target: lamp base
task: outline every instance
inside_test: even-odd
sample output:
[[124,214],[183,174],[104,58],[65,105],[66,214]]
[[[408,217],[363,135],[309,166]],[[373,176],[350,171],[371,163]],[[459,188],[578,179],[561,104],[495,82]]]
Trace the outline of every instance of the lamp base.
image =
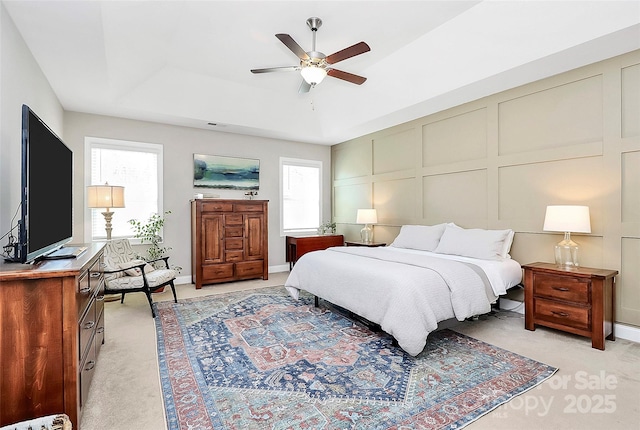
[[565,236],[564,239],[555,245],[555,259],[556,263],[559,267],[568,268],[577,267],[579,266],[578,255],[579,247],[577,243],[570,239],[570,232],[565,232]]
[[369,224],[365,224],[365,225],[364,229],[363,227],[360,233],[361,237],[361,241],[364,243],[369,244],[373,242],[373,230]]

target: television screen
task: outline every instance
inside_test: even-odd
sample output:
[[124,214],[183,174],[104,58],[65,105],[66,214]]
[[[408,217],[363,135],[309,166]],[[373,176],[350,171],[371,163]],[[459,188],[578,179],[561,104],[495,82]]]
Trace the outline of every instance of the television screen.
[[22,222],[20,228],[20,243],[22,244],[21,261],[30,262],[60,247],[72,239],[73,219],[73,156],[72,152],[54,132],[27,106],[23,104],[22,119]]

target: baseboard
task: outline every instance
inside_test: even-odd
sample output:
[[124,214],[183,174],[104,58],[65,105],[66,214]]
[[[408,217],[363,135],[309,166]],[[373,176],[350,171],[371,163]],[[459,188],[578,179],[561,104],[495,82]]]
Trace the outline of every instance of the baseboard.
[[520,314],[524,314],[524,302],[522,302],[501,297],[499,300],[500,309],[506,311],[510,311],[515,312]]
[[[289,272],[289,264],[284,264],[286,265],[269,266],[268,271],[270,273]],[[176,277],[175,285],[192,284],[191,275],[185,275]]]
[[616,338],[619,338],[635,342],[640,343],[640,328],[627,325],[623,324],[616,323],[614,327],[615,333]]
[[273,266],[269,266],[268,271],[270,273],[288,272],[289,270],[289,265],[287,264],[283,265]]

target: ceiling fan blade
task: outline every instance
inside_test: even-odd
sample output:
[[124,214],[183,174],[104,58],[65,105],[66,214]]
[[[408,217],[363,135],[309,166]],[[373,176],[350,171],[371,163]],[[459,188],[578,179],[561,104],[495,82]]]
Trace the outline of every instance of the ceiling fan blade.
[[307,93],[310,91],[311,87],[311,85],[309,84],[303,79],[300,85],[298,92],[300,94]]
[[301,46],[289,35],[287,34],[276,34],[276,37],[284,44],[297,56],[302,60],[307,60],[310,58]]
[[325,61],[329,64],[333,64],[363,53],[370,51],[370,47],[364,42],[360,42],[349,47],[330,55],[325,58]]
[[282,67],[276,67],[268,68],[256,69],[252,69],[251,72],[256,74],[261,73],[278,72],[295,71],[300,70],[300,66],[286,66]]
[[367,78],[339,70],[335,69],[330,69],[327,71],[327,75],[340,79],[359,85],[365,82]]

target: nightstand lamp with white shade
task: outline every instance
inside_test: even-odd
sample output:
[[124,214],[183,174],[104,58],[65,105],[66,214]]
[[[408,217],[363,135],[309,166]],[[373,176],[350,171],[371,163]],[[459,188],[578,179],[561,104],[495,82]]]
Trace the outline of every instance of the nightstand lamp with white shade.
[[556,264],[560,267],[579,267],[578,255],[579,245],[571,239],[571,232],[580,233],[591,233],[589,206],[560,205],[554,205],[552,206],[547,206],[543,229],[545,231],[549,231],[564,232],[564,239],[555,245],[555,258]]
[[362,242],[368,244],[373,242],[373,230],[371,225],[377,223],[377,213],[376,209],[358,209],[356,223],[359,224],[365,224],[361,231],[361,238]]
[[106,239],[111,240],[112,225],[111,222],[113,214],[110,210],[112,208],[124,208],[124,186],[112,186],[107,183],[103,185],[92,185],[87,187],[87,206],[90,208],[105,208],[105,212],[101,212],[105,219]]

